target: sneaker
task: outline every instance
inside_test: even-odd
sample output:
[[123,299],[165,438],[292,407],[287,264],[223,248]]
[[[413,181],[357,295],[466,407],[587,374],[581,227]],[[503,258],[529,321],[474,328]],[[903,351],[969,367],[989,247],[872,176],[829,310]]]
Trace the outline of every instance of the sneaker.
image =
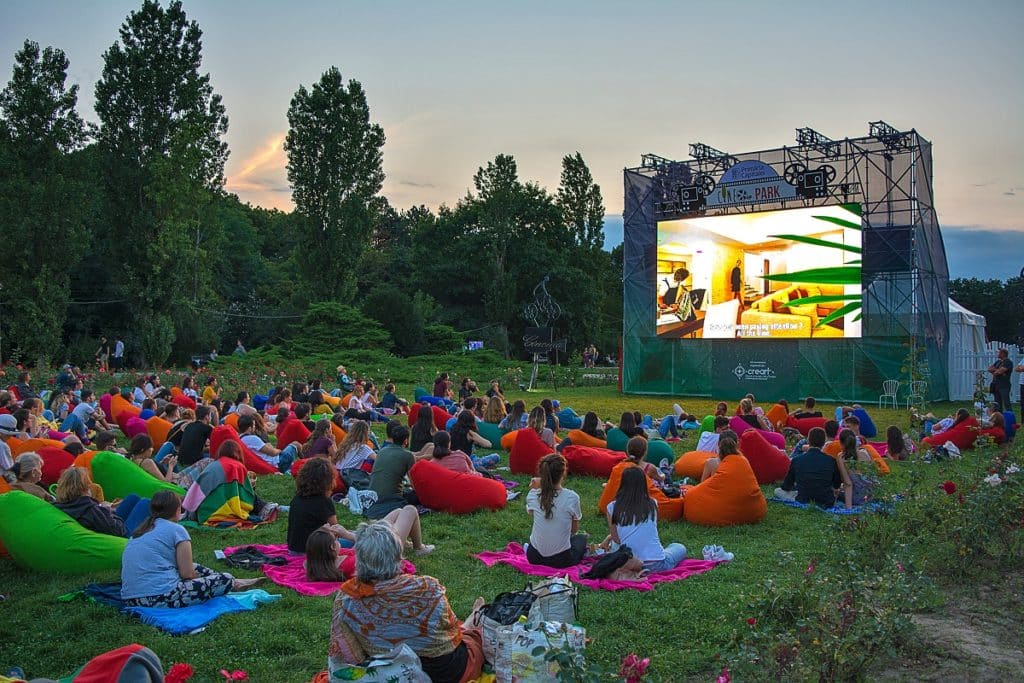
[[705,545],[702,550],[702,555],[705,561],[710,561],[714,559],[715,547],[711,545]]
[[414,552],[416,556],[425,556],[431,554],[436,548],[436,546],[432,544],[425,544],[420,548],[415,550]]
[[723,546],[716,546],[716,553],[714,559],[718,561],[729,562],[734,559],[734,554],[730,552],[724,550]]

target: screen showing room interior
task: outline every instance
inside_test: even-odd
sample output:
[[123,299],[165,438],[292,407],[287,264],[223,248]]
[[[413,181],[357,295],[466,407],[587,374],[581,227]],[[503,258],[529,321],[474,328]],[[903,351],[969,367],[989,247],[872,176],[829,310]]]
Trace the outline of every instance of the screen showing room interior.
[[670,220],[657,223],[657,336],[687,339],[786,339],[859,338],[861,333],[861,217],[859,204],[840,205]]

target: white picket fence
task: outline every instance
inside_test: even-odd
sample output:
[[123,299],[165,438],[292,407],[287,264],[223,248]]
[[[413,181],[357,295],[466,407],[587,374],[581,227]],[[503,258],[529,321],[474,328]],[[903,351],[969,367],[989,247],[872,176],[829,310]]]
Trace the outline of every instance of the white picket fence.
[[[988,342],[985,352],[964,352],[951,355],[949,373],[949,386],[950,400],[970,400],[974,394],[977,376],[980,372],[983,376],[984,385],[987,389],[991,377],[986,369],[995,361],[998,349],[1006,349],[1015,368],[1024,358],[1016,346],[997,342]],[[1015,389],[1020,379],[1015,371],[1010,381]]]

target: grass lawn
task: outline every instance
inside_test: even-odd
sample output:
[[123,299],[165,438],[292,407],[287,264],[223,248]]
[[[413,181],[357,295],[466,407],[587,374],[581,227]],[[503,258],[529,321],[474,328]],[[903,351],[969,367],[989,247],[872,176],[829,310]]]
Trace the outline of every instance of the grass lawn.
[[[174,662],[189,662],[196,669],[195,681],[218,681],[220,668],[247,670],[252,681],[306,681],[325,667],[332,597],[307,597],[268,583],[263,587],[284,599],[253,612],[223,617],[198,635],[170,637],[105,607],[81,601],[62,603],[55,598],[93,581],[117,581],[117,575],[70,576],[33,574],[0,560],[0,592],[8,598],[0,606],[0,673],[17,664],[30,676],[66,676],[92,656],[131,642],[146,644],[160,656],[166,669]],[[767,519],[759,525],[716,529],[694,526],[681,521],[660,524],[662,542],[680,541],[697,557],[705,544],[716,543],[735,553],[736,561],[685,581],[662,585],[652,592],[600,592],[581,588],[579,620],[593,640],[588,653],[608,669],[617,670],[619,658],[632,651],[652,658],[650,680],[711,679],[721,667],[715,656],[727,645],[732,631],[744,625],[746,595],[757,591],[769,577],[783,578],[801,570],[823,548],[823,538],[836,528],[825,514],[770,504]],[[501,549],[509,540],[523,541],[529,536],[530,524],[522,496],[500,512],[458,517],[437,513],[423,517],[425,539],[439,548],[432,556],[415,559],[419,572],[439,577],[457,614],[465,616],[477,595],[492,599],[498,592],[521,589],[529,578],[501,565],[488,570],[470,554],[486,549]],[[612,387],[557,391],[555,396],[581,413],[591,410],[615,422],[623,410],[634,409],[660,416],[671,412],[672,398],[619,396]],[[213,550],[231,545],[284,542],[286,520],[251,531],[191,530],[196,561],[217,568]],[[572,476],[567,485],[579,493],[584,503],[583,528],[599,540],[608,532],[605,521],[595,508],[603,481]],[[287,505],[295,491],[291,477],[264,477],[257,484],[261,496]],[[906,427],[905,411],[870,409],[881,432],[889,423]],[[682,399],[686,411],[701,415],[711,412],[714,401]],[[945,479],[948,467],[971,467],[966,463],[936,465],[928,487]],[[693,434],[673,446],[677,454],[692,449],[697,435]],[[526,398],[533,405],[546,393],[510,393],[509,399]],[[359,523],[346,509],[339,509],[339,521],[350,528]],[[901,463],[894,463],[893,484],[901,482]],[[257,576],[254,572],[235,571],[239,576]],[[412,387],[400,387],[400,392],[410,396]],[[932,406],[937,414],[949,406]],[[826,415],[833,406],[821,406]]]

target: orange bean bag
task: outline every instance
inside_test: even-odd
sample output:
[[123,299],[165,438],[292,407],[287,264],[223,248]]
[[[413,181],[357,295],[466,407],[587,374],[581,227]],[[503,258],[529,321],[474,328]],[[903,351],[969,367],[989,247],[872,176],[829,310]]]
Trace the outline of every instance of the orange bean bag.
[[237,431],[238,427],[238,416],[237,412],[233,412],[224,417],[223,424],[229,425]]
[[816,427],[823,428],[826,421],[825,417],[814,417],[800,418],[788,417],[786,425],[799,431],[805,437],[811,429]]
[[732,455],[724,458],[715,473],[705,481],[687,490],[684,497],[685,503],[683,510],[684,518],[691,523],[704,526],[725,526],[757,523],[765,518],[768,506],[749,462],[744,456]]
[[[651,479],[647,476],[648,493],[657,503],[659,521],[674,521],[679,519],[683,516],[684,498],[668,498],[662,490],[657,487]],[[636,467],[631,461],[625,460],[616,465],[613,469],[599,499],[599,509],[602,514],[607,514],[607,505],[614,500],[621,485],[622,472],[628,467]]]
[[787,425],[788,417],[788,413],[785,407],[781,404],[776,403],[764,414],[774,429],[778,430]]
[[[889,474],[891,470],[888,464],[875,447],[868,443],[861,445],[868,453],[879,474],[884,475]],[[842,451],[842,446],[838,440],[827,442],[822,451],[836,459],[840,458]]]
[[279,449],[283,449],[293,442],[297,442],[302,445],[309,437],[311,432],[302,422],[294,418],[289,418],[283,423],[278,425],[276,432],[277,441],[275,446]]
[[450,413],[438,406],[426,406],[418,403],[410,406],[409,412],[407,417],[409,426],[412,427],[416,420],[420,409],[425,409],[428,407],[432,411],[434,424],[438,430],[445,430],[447,421],[453,417]]
[[553,448],[542,441],[536,431],[530,428],[521,429],[510,452],[509,462],[511,474],[523,474],[536,477],[539,460],[546,455],[554,452]]
[[173,425],[170,421],[155,416],[146,420],[146,430],[152,441],[154,449],[158,449],[166,442],[168,434]]
[[503,434],[500,440],[501,448],[506,451],[511,451],[516,439],[516,435],[518,434],[518,430],[516,430]]
[[349,402],[353,396],[353,392],[349,392],[342,397],[339,402],[343,409],[347,410],[349,406]]
[[505,486],[499,481],[480,476],[454,471],[430,460],[420,460],[409,470],[409,477],[420,503],[431,509],[456,514],[467,514],[481,510],[499,510],[505,507],[507,499]]
[[221,425],[214,428],[210,436],[210,455],[215,457],[221,445],[226,441],[234,441],[241,447],[243,462],[246,468],[258,475],[271,474],[278,472],[277,468],[265,461],[242,443],[237,432],[230,425]]
[[749,462],[759,484],[767,484],[783,480],[787,475],[790,464],[790,460],[786,453],[769,443],[762,435],[759,430],[749,429],[741,435],[739,441],[739,449]]
[[180,389],[178,394],[172,397],[171,402],[183,409],[187,408],[194,410],[196,409],[197,405],[195,400],[180,392]]
[[585,446],[606,449],[608,445],[606,441],[593,436],[586,433],[581,430],[576,429],[568,431],[568,437],[574,446]]
[[626,458],[623,453],[604,448],[573,445],[564,447],[561,454],[567,459],[568,469],[571,474],[591,476],[605,478],[609,477],[613,467]]
[[[334,474],[334,482],[333,491],[336,493],[346,494],[348,488],[343,481],[337,469],[332,464],[332,470]],[[301,469],[311,458],[303,458],[294,461],[290,471],[292,476],[296,479]]]
[[38,452],[40,448],[49,447],[61,449],[66,445],[60,441],[51,439],[35,438],[19,441],[15,445],[13,437],[7,441],[14,457],[15,458],[23,453],[30,452]]
[[43,464],[41,482],[43,486],[48,486],[56,482],[64,471],[74,465],[75,457],[68,452],[60,448],[49,446],[45,446],[34,451],[43,459]]
[[979,432],[980,427],[975,417],[969,416],[968,418],[945,431],[935,435],[924,438],[921,442],[933,446],[942,446],[947,441],[951,441],[961,450],[965,450],[972,449]]
[[699,481],[703,473],[705,465],[708,459],[716,456],[718,454],[704,451],[689,451],[678,458],[674,463],[673,470],[677,477],[687,477]]
[[113,419],[120,424],[119,416],[125,413],[137,417],[141,412],[141,408],[134,405],[119,394],[111,397],[111,412]]

